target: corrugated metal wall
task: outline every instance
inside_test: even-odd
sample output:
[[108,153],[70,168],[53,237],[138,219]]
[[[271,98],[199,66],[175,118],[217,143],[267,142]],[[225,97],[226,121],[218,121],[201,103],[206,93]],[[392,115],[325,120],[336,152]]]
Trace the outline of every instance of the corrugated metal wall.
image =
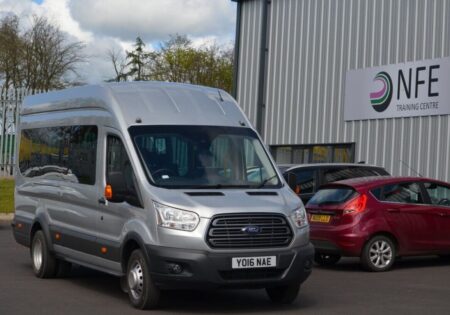
[[[268,11],[268,55],[266,67],[265,110],[263,137],[268,144],[298,144],[356,142],[355,160],[383,166],[395,175],[416,175],[399,161],[402,160],[426,176],[450,181],[450,115],[440,116],[370,120],[345,122],[343,116],[345,74],[347,70],[450,56],[450,0],[271,0]],[[257,79],[258,75],[261,16],[263,0],[243,1],[237,99],[254,124],[256,119]]]

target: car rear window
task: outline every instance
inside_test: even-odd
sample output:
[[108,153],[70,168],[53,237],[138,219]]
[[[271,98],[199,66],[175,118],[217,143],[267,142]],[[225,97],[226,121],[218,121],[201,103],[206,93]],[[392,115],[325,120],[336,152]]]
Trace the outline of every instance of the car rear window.
[[319,206],[321,205],[340,204],[345,202],[353,198],[357,194],[356,191],[351,188],[340,187],[338,188],[328,188],[320,189],[312,198],[307,205],[315,205]]
[[326,183],[343,180],[351,178],[386,175],[381,173],[374,168],[356,167],[346,167],[342,168],[334,168],[328,169],[324,171],[324,179]]

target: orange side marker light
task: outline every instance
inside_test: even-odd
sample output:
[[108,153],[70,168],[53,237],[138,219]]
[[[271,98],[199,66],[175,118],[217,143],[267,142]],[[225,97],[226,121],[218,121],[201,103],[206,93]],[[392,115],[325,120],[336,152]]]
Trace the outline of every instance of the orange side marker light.
[[104,195],[107,200],[111,200],[113,196],[112,186],[108,184],[108,185],[105,186],[105,188]]

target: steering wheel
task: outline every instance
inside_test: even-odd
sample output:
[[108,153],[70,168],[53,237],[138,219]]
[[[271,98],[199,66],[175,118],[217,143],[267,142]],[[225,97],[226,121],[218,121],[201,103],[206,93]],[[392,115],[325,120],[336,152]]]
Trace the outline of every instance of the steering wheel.
[[[151,173],[153,177],[158,177],[162,178],[162,175],[166,175],[174,177],[176,175],[175,171],[172,170],[167,168],[162,168],[157,170]],[[162,173],[161,176],[157,176],[157,174],[159,174]]]
[[446,198],[439,200],[438,205],[446,205],[444,206],[450,205],[450,200]]

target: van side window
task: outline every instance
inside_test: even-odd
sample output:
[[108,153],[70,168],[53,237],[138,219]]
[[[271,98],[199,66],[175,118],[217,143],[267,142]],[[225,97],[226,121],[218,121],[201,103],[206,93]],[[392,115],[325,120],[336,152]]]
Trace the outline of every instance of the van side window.
[[114,202],[121,202],[125,201],[132,205],[141,207],[141,205],[135,185],[135,176],[132,168],[131,163],[121,139],[116,136],[109,135],[107,138],[106,173],[106,183],[112,186],[113,198],[109,201]]
[[98,130],[96,126],[87,126],[80,126],[51,127],[27,129],[22,130],[19,152],[19,168],[22,175],[26,177],[34,177],[41,176],[46,179],[75,182],[77,183],[93,185],[95,183],[96,163],[97,141]]

